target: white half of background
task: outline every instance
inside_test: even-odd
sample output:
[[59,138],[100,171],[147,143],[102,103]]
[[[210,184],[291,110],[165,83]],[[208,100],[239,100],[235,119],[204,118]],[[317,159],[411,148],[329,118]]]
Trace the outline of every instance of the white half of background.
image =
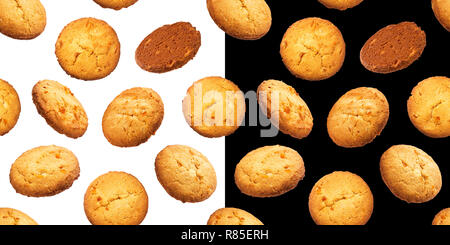
[[[224,76],[225,64],[225,44],[223,32],[214,24],[208,13],[205,0],[188,1],[184,0],[139,0],[134,6],[118,11],[102,8],[91,0],[41,0],[47,11],[47,25],[44,33],[34,40],[27,41],[15,40],[0,34],[0,77],[13,85],[19,94],[22,106],[22,111],[18,122],[14,129],[4,136],[0,136],[0,207],[10,207],[18,209],[28,214],[40,224],[89,224],[83,210],[83,196],[89,184],[97,177],[109,171],[125,171],[137,177],[144,185],[149,196],[149,211],[143,224],[205,224],[213,211],[224,206],[225,194],[224,139],[207,139],[197,134],[188,126],[183,117],[181,104],[187,89],[195,81],[207,76],[217,75]],[[84,81],[71,78],[60,67],[54,54],[54,46],[60,32],[66,24],[81,17],[95,17],[108,22],[116,31],[121,43],[121,55],[119,63],[115,71],[105,79],[94,81]],[[133,148],[118,148],[108,143],[102,134],[101,120],[107,105],[123,90],[138,86],[152,88],[160,94],[165,106],[165,114],[163,122],[156,134],[148,142]],[[66,147],[74,152],[79,159],[81,170],[80,177],[71,188],[55,196],[39,198],[26,197],[16,193],[9,182],[10,165],[25,151],[37,146],[51,144]],[[217,174],[218,184],[216,191],[207,201],[194,204],[184,204],[170,197],[158,182],[154,169],[154,159],[159,151],[169,144],[183,144],[191,146],[206,155],[214,166]],[[154,30],[162,25],[175,23],[179,21],[188,21],[202,33],[202,45],[196,57],[182,68],[165,74],[154,74],[141,70],[137,65],[134,58],[135,50],[143,39]],[[35,83],[44,79],[56,80],[69,87],[85,108],[89,119],[89,126],[85,135],[79,139],[73,140],[53,130],[38,113],[32,101],[31,92]]]

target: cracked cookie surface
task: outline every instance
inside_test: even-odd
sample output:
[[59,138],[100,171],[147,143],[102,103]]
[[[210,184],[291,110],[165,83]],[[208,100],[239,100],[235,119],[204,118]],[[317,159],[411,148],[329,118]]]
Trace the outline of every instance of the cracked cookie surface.
[[21,110],[21,106],[19,98],[17,93],[15,89],[7,82],[1,79],[0,80],[0,136],[4,135],[10,131],[16,124],[18,120]]
[[110,8],[115,10],[119,10],[123,8],[126,8],[136,3],[139,0],[94,0],[94,2],[95,2],[104,8]]
[[148,210],[148,197],[144,187],[137,178],[130,174],[123,172],[108,172],[94,180],[89,186],[84,197],[84,207],[85,213],[89,221],[94,225],[139,225],[144,219]]
[[244,210],[236,208],[222,208],[215,211],[210,217],[207,222],[207,225],[264,225],[261,221],[250,213]]
[[188,146],[180,145],[171,145],[164,148],[157,156],[155,162],[155,171],[159,181],[169,195],[176,199],[181,201],[194,203],[203,201],[209,198],[215,191],[217,184],[216,174],[213,166],[203,154],[196,150]]
[[409,203],[423,203],[432,200],[439,192],[442,186],[442,179],[440,169],[433,159],[426,153],[422,150],[416,147],[408,145],[394,145],[385,152],[384,152],[380,160],[380,169],[382,178],[384,182],[393,194],[400,199]]
[[0,225],[37,225],[39,224],[30,217],[24,213],[18,210],[10,208],[0,208]]
[[364,0],[317,0],[326,7],[332,9],[337,9],[342,11],[347,9],[352,8],[360,4]]
[[311,191],[309,198],[309,210],[312,218],[317,225],[362,225],[366,224],[372,215],[373,207],[373,196],[369,187],[363,179],[357,175],[349,172],[336,171],[321,178],[314,186]]
[[432,222],[432,225],[450,225],[450,208],[447,208],[442,210],[437,214],[436,214]]
[[17,39],[32,39],[40,35],[44,31],[46,24],[46,12],[44,7],[39,0],[2,0],[0,3],[0,32],[10,37]]
[[55,53],[59,63],[66,73],[75,78],[85,80],[95,80],[103,78],[109,75],[116,67],[118,63],[120,55],[120,42],[114,29],[105,22],[94,18],[81,18],[70,23],[62,30],[55,45]]

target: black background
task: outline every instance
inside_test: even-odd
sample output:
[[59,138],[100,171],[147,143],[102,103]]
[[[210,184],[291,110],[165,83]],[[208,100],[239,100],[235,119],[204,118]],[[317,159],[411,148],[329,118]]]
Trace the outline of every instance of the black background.
[[[264,127],[243,126],[232,135],[226,138],[226,206],[242,208],[252,213],[273,229],[278,230],[288,224],[298,226],[309,227],[309,231],[320,231],[326,229],[315,226],[308,209],[308,196],[314,184],[323,176],[337,170],[349,171],[359,175],[368,183],[374,196],[374,212],[367,226],[355,229],[360,230],[372,230],[372,228],[401,227],[429,227],[435,214],[444,208],[450,207],[450,149],[449,139],[432,139],[421,134],[410,122],[407,112],[407,101],[414,86],[423,79],[433,76],[450,76],[450,34],[438,22],[433,13],[430,0],[365,0],[359,6],[343,11],[328,9],[315,0],[291,1],[267,0],[272,12],[273,23],[270,32],[258,41],[243,41],[226,36],[226,77],[237,84],[244,93],[251,90],[255,91],[261,82],[268,79],[281,80],[294,87],[308,105],[314,118],[314,126],[310,135],[306,138],[299,140],[280,133],[275,138],[260,138],[260,132]],[[332,78],[316,82],[305,81],[292,76],[282,62],[279,52],[279,46],[284,33],[291,24],[306,17],[319,17],[332,21],[341,31],[346,43],[346,58],[342,69]],[[348,149],[339,147],[332,142],[327,133],[326,124],[328,113],[335,102],[348,90],[363,86],[376,88],[384,93],[390,103],[390,118],[384,131],[371,143],[362,148]],[[306,176],[295,189],[279,197],[269,198],[254,198],[241,194],[234,181],[235,166],[246,153],[259,147],[276,144],[285,145],[298,151],[304,159],[306,170]],[[409,144],[420,148],[432,156],[439,166],[442,174],[443,186],[436,198],[424,204],[409,204],[395,197],[383,183],[379,169],[379,160],[383,152],[395,144]],[[427,45],[422,56],[407,69],[390,74],[375,74],[365,69],[360,63],[359,54],[361,47],[375,32],[389,24],[395,24],[403,21],[413,21],[425,31],[427,36]]]

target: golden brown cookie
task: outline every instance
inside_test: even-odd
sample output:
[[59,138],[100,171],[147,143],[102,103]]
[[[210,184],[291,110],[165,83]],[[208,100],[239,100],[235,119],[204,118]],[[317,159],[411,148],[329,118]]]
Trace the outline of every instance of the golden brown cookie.
[[221,77],[206,77],[196,82],[188,89],[187,94],[183,101],[183,111],[186,122],[199,134],[206,137],[217,137],[228,136],[237,130],[243,121],[245,114],[245,99],[243,93],[233,82]]
[[291,25],[285,33],[280,46],[280,53],[283,61],[288,70],[295,76],[302,79],[312,81],[324,80],[333,76],[339,71],[343,64],[345,57],[345,43],[342,35],[339,29],[330,21],[315,17],[311,17],[300,20]]
[[336,171],[321,178],[314,186],[309,197],[309,210],[312,218],[317,225],[362,225],[366,224],[372,215],[373,207],[373,196],[369,187],[363,179],[357,175],[349,172]]
[[332,9],[337,9],[342,11],[347,9],[352,8],[360,4],[363,0],[317,0],[326,7]]
[[432,8],[435,15],[440,24],[448,31],[450,31],[450,0],[432,0]]
[[16,192],[26,196],[35,197],[53,196],[71,187],[74,181],[79,177],[80,171],[78,160],[74,154],[69,150],[65,148],[53,145],[49,146],[42,146],[34,148],[25,152],[12,164],[10,172],[10,181]]
[[44,31],[46,24],[46,12],[44,7],[39,0],[2,0],[0,3],[0,32],[12,38],[19,39],[32,39],[40,35]]
[[139,145],[146,142],[150,137],[156,133],[162,122],[164,115],[164,105],[160,96],[156,92],[149,88],[144,88],[136,87],[124,91],[115,98],[108,106],[103,116],[102,125],[104,135],[111,144],[121,147],[131,147]]
[[78,79],[87,80],[95,80],[103,78],[109,75],[116,67],[118,63],[120,55],[120,42],[114,29],[105,22],[101,20],[93,18],[82,18],[72,22],[65,26],[59,36],[55,46],[55,53],[60,64],[67,74]]
[[189,202],[193,203],[203,201],[207,199],[212,195],[216,188],[217,184],[216,174],[214,168],[207,158],[203,154],[188,146],[180,145],[171,145],[164,148],[157,156],[155,162],[155,169],[157,178],[168,194],[174,198],[183,202]]
[[248,212],[241,209],[235,208],[222,208],[215,211],[210,217],[206,225],[263,225],[263,223],[257,218]]
[[94,2],[95,2],[104,8],[109,8],[117,10],[119,10],[123,8],[126,8],[136,3],[139,0],[94,0]]
[[342,147],[348,148],[361,147],[373,141],[382,131],[386,125],[389,117],[389,105],[385,96],[378,90],[374,88],[360,87],[349,91],[340,98],[335,104],[328,115],[327,124],[328,133],[333,142]]
[[256,40],[261,38],[267,34],[271,27],[272,22],[271,11],[265,0],[207,0],[207,5],[210,15],[219,28],[220,28],[229,35],[238,39],[247,40]]
[[394,145],[385,152],[383,154],[380,161],[380,169],[382,178],[384,182],[393,194],[400,199],[409,203],[423,203],[432,200],[440,191],[442,184],[442,179],[440,170],[438,166],[430,156],[422,150],[416,147],[408,145]]
[[135,59],[138,65],[144,70],[157,73],[162,73],[174,70],[182,67],[195,57],[201,45],[201,35],[199,31],[188,22],[178,22],[171,25],[165,25],[157,29],[145,38],[138,47],[135,53]]
[[21,110],[21,106],[19,98],[17,93],[15,89],[7,82],[1,79],[0,80],[0,136],[4,135],[10,131],[16,124],[18,120]]
[[360,59],[363,66],[368,70],[377,73],[383,73],[383,74],[395,72],[404,69],[408,67],[421,56],[426,44],[426,35],[424,31],[413,22],[402,22],[398,24],[389,25],[381,29],[366,41],[360,52]]
[[89,186],[84,197],[84,207],[85,213],[89,221],[94,225],[139,225],[144,219],[148,210],[148,197],[145,188],[136,177],[124,172],[108,172],[94,180]]
[[446,209],[441,210],[434,218],[432,222],[432,225],[450,225],[450,208],[446,208]]
[[296,138],[301,139],[307,137],[311,131],[313,126],[313,118],[307,105],[299,95],[295,89],[281,81],[273,80],[267,80],[260,84],[257,90],[259,104],[263,112],[271,121],[275,125],[284,133]]
[[417,129],[428,137],[437,138],[444,138],[450,136],[450,79],[442,76],[437,76],[426,79],[419,83],[412,91],[411,96],[408,100],[408,112],[410,120]]
[[69,88],[55,81],[49,80],[42,80],[34,85],[32,92],[33,101],[39,114],[46,120],[48,124],[58,132],[72,138],[77,138],[82,136],[88,128],[88,119],[85,110],[81,104],[73,94]]
[[279,196],[295,188],[305,175],[305,169],[303,160],[297,151],[287,147],[278,145],[267,146],[256,149],[250,152],[240,160],[236,167],[235,174],[235,183],[242,193],[255,197],[272,197]]
[[10,208],[0,208],[0,225],[38,225],[36,221],[35,221],[30,217],[24,213],[18,210]]

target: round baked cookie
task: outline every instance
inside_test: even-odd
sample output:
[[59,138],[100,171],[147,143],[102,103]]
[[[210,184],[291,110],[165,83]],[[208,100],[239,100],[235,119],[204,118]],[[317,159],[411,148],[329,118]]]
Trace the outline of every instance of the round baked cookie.
[[286,193],[295,188],[305,175],[305,169],[303,160],[297,151],[287,147],[278,145],[266,146],[253,150],[243,157],[237,165],[235,171],[235,183],[242,193],[254,197],[272,197],[279,196]]
[[345,43],[342,35],[339,29],[330,21],[315,17],[310,17],[298,21],[291,25],[285,33],[280,46],[280,53],[283,61],[288,70],[295,76],[302,79],[312,81],[324,80],[333,76],[340,70],[344,62],[345,56]]
[[400,22],[402,23],[389,25],[381,29],[366,41],[360,52],[360,60],[362,64],[366,69],[375,73],[380,73],[385,74],[395,72],[404,69],[408,67],[421,56],[426,45],[426,35],[424,31],[413,22]]
[[89,186],[84,197],[84,209],[87,217],[91,224],[96,225],[139,225],[144,219],[148,210],[148,197],[144,187],[137,178],[130,174],[123,172],[108,172],[94,180]]
[[119,10],[123,8],[126,8],[136,3],[139,0],[94,0],[94,2],[95,2],[104,8],[109,8],[117,10]]
[[87,80],[95,80],[103,78],[109,75],[116,67],[118,63],[120,55],[120,42],[114,29],[105,22],[101,20],[93,18],[82,18],[72,22],[65,26],[59,36],[55,46],[55,53],[59,63],[67,74],[78,79]]
[[280,131],[295,138],[301,139],[307,137],[310,133],[313,127],[313,118],[307,105],[294,88],[281,81],[273,80],[267,80],[260,84],[257,90],[258,101],[262,111],[271,121],[275,125],[280,129]]
[[385,152],[383,154],[380,161],[380,169],[382,178],[384,182],[393,194],[398,198],[409,203],[423,203],[432,200],[439,192],[442,186],[442,179],[440,170],[438,166],[430,156],[422,150],[416,147],[408,145],[394,145]]
[[201,135],[209,138],[227,136],[231,134],[237,130],[243,121],[245,114],[245,99],[243,93],[233,82],[221,77],[207,77],[195,82],[188,90],[187,94],[183,101],[183,113],[186,121],[195,131]]
[[432,225],[450,225],[450,208],[446,208],[446,209],[441,210],[434,218],[432,222]]
[[435,15],[440,24],[448,31],[450,31],[450,0],[432,0],[432,8]]
[[69,150],[65,148],[53,145],[48,146],[42,146],[31,149],[22,154],[11,166],[10,175],[10,181],[16,192],[26,196],[35,197],[53,196],[71,187],[73,183],[80,175],[80,170],[78,161],[75,155]]
[[328,134],[334,143],[342,147],[349,148],[361,147],[366,145],[373,141],[382,131],[386,125],[389,117],[389,105],[385,95],[375,88],[361,87],[349,91],[338,100],[332,108],[328,116],[327,125]]
[[39,0],[2,0],[0,3],[0,32],[12,38],[19,39],[32,39],[37,37],[44,31],[46,24],[46,12],[44,7]]
[[342,11],[347,9],[352,8],[360,4],[363,0],[317,0],[326,7],[332,9],[337,9]]
[[174,198],[183,202],[189,202],[193,203],[203,201],[209,198],[215,190],[217,185],[217,180],[215,171],[213,166],[203,154],[188,146],[180,145],[171,145],[164,148],[157,156],[155,162],[155,169],[157,177],[159,181],[168,194]]
[[362,225],[366,224],[372,215],[373,207],[373,196],[369,187],[363,179],[357,175],[349,172],[336,171],[321,178],[314,186],[309,197],[309,210],[312,218],[317,225]]
[[18,120],[21,110],[21,106],[19,98],[17,93],[15,89],[7,82],[1,79],[0,80],[0,136],[7,134],[16,124]]
[[215,211],[210,217],[206,225],[263,225],[263,223],[257,218],[248,212],[241,209],[235,208],[222,208]]
[[88,120],[87,115],[82,105],[73,94],[69,88],[55,81],[49,80],[42,80],[35,84],[32,91],[32,98],[39,114],[46,120],[48,124],[58,132],[72,138],[77,138],[82,136],[88,128]]
[[130,147],[137,146],[147,141],[150,137],[156,133],[162,122],[164,115],[164,105],[160,96],[156,92],[149,88],[136,87],[124,91],[115,98],[109,105],[103,115],[102,126],[104,135],[111,144],[120,147]]
[[24,213],[18,210],[10,208],[0,208],[0,225],[37,225],[39,224],[30,217]]
[[409,118],[415,127],[426,136],[434,138],[444,138],[450,136],[450,79],[442,76],[428,78],[419,83],[412,91],[411,95],[407,102]]
[[256,40],[261,38],[267,34],[271,27],[272,21],[271,11],[267,3],[263,0],[207,0],[207,7],[210,15],[219,28],[220,28],[229,35],[235,38],[243,40]]

